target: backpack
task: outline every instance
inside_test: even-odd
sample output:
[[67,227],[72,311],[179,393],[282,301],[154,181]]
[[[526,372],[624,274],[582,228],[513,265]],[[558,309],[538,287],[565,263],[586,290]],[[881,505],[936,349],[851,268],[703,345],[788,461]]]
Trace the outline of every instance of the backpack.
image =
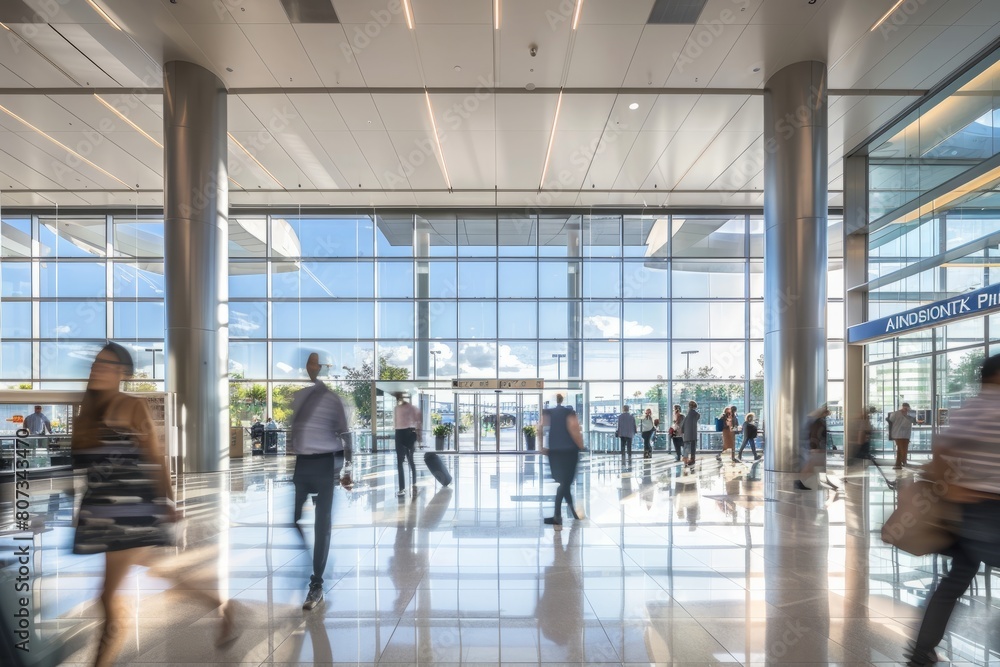
[[724,429],[724,419],[720,417],[721,418],[716,418],[715,423],[715,428],[716,432],[722,432]]

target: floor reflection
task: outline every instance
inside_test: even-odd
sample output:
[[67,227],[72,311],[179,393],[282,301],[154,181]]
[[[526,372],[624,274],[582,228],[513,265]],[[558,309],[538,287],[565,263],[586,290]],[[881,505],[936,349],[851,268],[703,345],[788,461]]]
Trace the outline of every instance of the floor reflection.
[[[335,491],[333,542],[324,604],[309,614],[301,610],[310,568],[309,554],[290,526],[292,508],[291,461],[247,461],[225,475],[184,477],[177,495],[189,518],[172,563],[183,571],[178,582],[160,578],[156,569],[135,569],[123,587],[134,621],[121,664],[156,663],[554,664],[897,664],[920,619],[922,602],[946,566],[944,558],[912,558],[883,545],[876,533],[893,506],[895,491],[870,467],[833,468],[844,483],[841,491],[784,493],[766,500],[762,464],[700,461],[694,474],[684,474],[669,455],[624,466],[615,456],[584,456],[573,494],[586,520],[567,519],[559,534],[540,521],[552,507],[554,488],[544,456],[443,456],[456,481],[442,489],[425,470],[409,495],[396,498],[395,462],[390,455],[358,457],[353,491]],[[101,559],[71,554],[73,481],[66,478],[41,482],[31,496],[34,536],[30,598],[38,647],[61,645],[65,664],[85,664],[92,659],[98,624],[94,598],[100,586]],[[991,576],[982,575],[961,604],[939,653],[956,664],[988,664],[1000,661]],[[217,614],[194,601],[191,591],[214,585],[215,577],[238,606],[244,632],[230,647],[213,648]],[[0,533],[0,590],[10,591],[16,576],[13,533]],[[11,487],[0,487],[0,525],[12,524]]]

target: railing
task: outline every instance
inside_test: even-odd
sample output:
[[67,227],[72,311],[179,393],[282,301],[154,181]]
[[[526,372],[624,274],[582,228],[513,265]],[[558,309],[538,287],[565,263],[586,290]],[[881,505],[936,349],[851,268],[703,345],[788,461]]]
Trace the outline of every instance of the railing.
[[[16,469],[15,458],[15,447],[17,451],[17,457],[28,461],[28,466],[30,470],[70,467],[72,463],[70,444],[70,436],[66,434],[55,434],[57,435],[29,436],[0,435],[0,473],[11,473]],[[28,453],[22,453],[27,449]]]

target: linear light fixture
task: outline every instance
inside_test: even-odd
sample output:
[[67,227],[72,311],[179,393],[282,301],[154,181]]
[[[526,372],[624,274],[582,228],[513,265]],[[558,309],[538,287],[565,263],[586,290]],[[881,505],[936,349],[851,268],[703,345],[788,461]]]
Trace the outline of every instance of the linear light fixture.
[[557,107],[555,113],[545,158],[541,180],[539,186],[539,191],[543,187],[546,176],[558,121],[560,112],[563,93],[561,89],[559,95],[557,102]]
[[234,179],[232,177],[228,177],[229,181],[230,181],[240,189],[242,190],[246,190],[247,189]]
[[572,26],[572,30],[576,30],[577,28],[582,8],[583,0],[577,0]]
[[276,183],[283,189],[286,189],[280,181],[251,153],[230,133],[227,133],[228,137],[263,171]]
[[425,89],[425,99],[437,149],[443,174],[445,178],[448,189],[452,191],[452,186],[445,162],[445,158],[443,153],[431,103],[428,92]]
[[401,0],[404,8],[404,12],[406,19],[407,25],[410,30],[414,30],[414,21],[410,4],[410,0]]
[[116,29],[116,30],[124,32],[122,28],[98,5],[92,0],[86,0],[89,5],[110,25]]
[[870,33],[874,31],[883,23],[895,12],[898,7],[902,5],[905,0],[898,0],[870,29]]
[[0,104],[0,110],[1,110],[51,142],[102,173],[123,185],[130,190],[134,190],[135,188],[91,161],[72,149],[46,133]]
[[10,32],[15,32],[5,24],[1,22],[0,23],[0,28],[2,28]]
[[995,168],[986,173],[963,184],[950,191],[927,202],[898,219],[893,221],[892,224],[904,224],[916,221],[933,212],[948,208],[962,199],[969,196],[984,193],[994,188],[1000,180],[1000,168]]
[[495,30],[499,30],[501,25],[501,0],[494,0],[494,10],[495,26]]
[[125,116],[112,105],[105,100],[98,94],[94,94],[94,97],[119,118],[130,126],[158,147],[162,149],[163,148],[162,144]]

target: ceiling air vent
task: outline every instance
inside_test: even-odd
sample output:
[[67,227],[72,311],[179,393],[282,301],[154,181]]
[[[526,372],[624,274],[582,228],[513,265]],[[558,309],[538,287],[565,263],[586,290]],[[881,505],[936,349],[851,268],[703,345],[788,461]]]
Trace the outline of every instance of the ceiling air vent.
[[321,24],[340,23],[332,4],[332,0],[280,0],[291,23],[312,24]]
[[708,0],[656,0],[646,24],[684,24],[691,25],[696,24]]

